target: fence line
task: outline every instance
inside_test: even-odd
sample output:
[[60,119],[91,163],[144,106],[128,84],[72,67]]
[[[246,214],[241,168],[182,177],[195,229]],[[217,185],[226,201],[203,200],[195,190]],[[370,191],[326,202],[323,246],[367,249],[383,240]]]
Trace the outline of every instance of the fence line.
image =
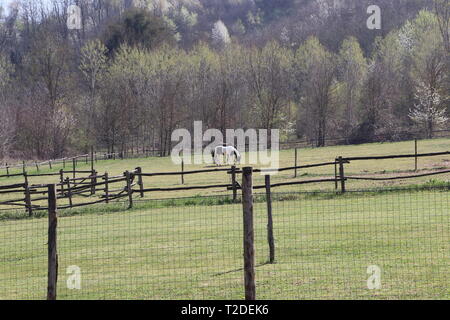
[[[200,170],[146,173],[139,167],[132,171],[126,172],[121,175],[109,177],[107,173],[100,175],[94,170],[61,170],[57,173],[37,174],[27,174],[26,171],[15,176],[24,176],[25,183],[0,186],[0,195],[13,194],[24,194],[24,198],[10,199],[0,202],[0,205],[24,207],[32,215],[33,210],[46,210],[43,206],[33,204],[33,202],[47,200],[47,185],[29,184],[28,177],[51,176],[60,176],[60,181],[56,185],[59,199],[68,199],[70,205],[65,205],[64,208],[69,208],[96,204],[104,202],[108,203],[115,200],[128,197],[129,208],[133,208],[133,194],[138,193],[142,199],[146,193],[213,189],[214,188],[222,188],[228,191],[233,191],[233,201],[237,200],[237,190],[242,189],[241,185],[237,182],[236,174],[242,174],[243,170],[233,166],[229,168],[219,168]],[[368,177],[350,176],[345,174],[345,165],[355,161],[407,158],[430,157],[450,154],[450,151],[443,152],[361,157],[337,157],[334,162],[327,162],[272,169],[253,169],[252,172],[269,173],[276,171],[296,171],[300,169],[330,166],[335,166],[335,177],[309,180],[299,180],[276,183],[271,183],[270,187],[274,188],[288,186],[308,184],[327,183],[333,182],[337,191],[340,182],[340,192],[346,193],[346,181],[351,180],[385,181],[418,178],[450,173],[450,170],[445,170],[419,174],[405,175],[390,177]],[[222,184],[191,186],[162,187],[144,188],[143,177],[167,176],[176,175],[181,176],[184,184],[184,175],[190,175],[214,172],[223,172],[231,176],[232,183]],[[98,200],[76,204],[73,203],[73,196],[90,197],[94,196],[99,191]],[[90,173],[90,176],[68,178],[63,175],[72,173],[74,177],[76,173]],[[252,189],[266,189],[267,185],[254,185]],[[112,185],[126,182],[118,188],[111,189]],[[32,198],[37,195],[42,195],[42,197]]]

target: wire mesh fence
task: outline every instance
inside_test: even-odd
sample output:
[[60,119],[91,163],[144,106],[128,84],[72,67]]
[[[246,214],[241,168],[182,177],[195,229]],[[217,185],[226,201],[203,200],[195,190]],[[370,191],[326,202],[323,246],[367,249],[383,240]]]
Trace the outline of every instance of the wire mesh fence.
[[46,295],[47,277],[47,219],[26,219],[27,215],[22,211],[9,211],[8,219],[0,220],[0,299],[45,299]]
[[[389,191],[354,191],[344,196],[330,193],[311,194],[305,193],[293,201],[273,201],[273,217],[276,254],[275,264],[263,264],[269,258],[264,226],[266,209],[264,204],[258,204],[255,209],[258,242],[257,258],[261,267],[257,268],[258,299],[450,299],[450,279],[448,271],[450,266],[449,191],[446,186],[417,191],[412,189]],[[275,198],[298,197],[294,194],[275,194]]]
[[[417,189],[348,191],[345,195],[333,192],[308,193],[304,192],[272,192],[273,231],[275,242],[275,263],[269,263],[269,249],[267,235],[267,206],[265,194],[255,194],[254,204],[256,299],[450,299],[450,293],[450,221],[449,217],[450,185]],[[192,198],[156,200],[135,202],[133,210],[127,210],[128,204],[123,202],[59,211],[57,234],[58,260],[58,299],[244,299],[243,260],[243,220],[241,203],[232,203],[229,197],[197,197]],[[17,212],[0,219],[0,299],[44,299],[46,295],[47,277],[47,216],[30,218],[25,214]]]
[[141,203],[143,207],[132,211],[119,210],[115,213],[95,214],[88,213],[65,218],[58,218],[58,245],[60,274],[69,271],[79,269],[82,281],[80,290],[72,290],[66,281],[58,281],[58,299],[85,299],[219,299],[242,298],[242,289],[240,268],[242,264],[241,251],[242,222],[240,205],[214,206],[197,206],[193,205],[165,207],[160,201]]

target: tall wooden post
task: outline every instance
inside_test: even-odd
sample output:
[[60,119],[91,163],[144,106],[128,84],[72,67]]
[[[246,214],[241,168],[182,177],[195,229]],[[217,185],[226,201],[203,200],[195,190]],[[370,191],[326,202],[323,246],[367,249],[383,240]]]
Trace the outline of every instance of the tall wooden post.
[[105,187],[104,191],[105,193],[106,203],[109,203],[109,187],[108,174],[106,171],[104,177],[105,183]]
[[26,173],[26,168],[25,161],[22,161],[22,167],[24,176]]
[[418,143],[417,139],[415,139],[415,171],[419,170],[418,169]]
[[61,196],[64,196],[64,172],[62,168],[59,173],[60,177],[61,191]]
[[255,273],[254,268],[255,264],[254,247],[253,209],[252,167],[243,167],[242,183],[243,223],[243,238],[244,260],[244,273],[245,295],[245,300],[255,300],[256,296]]
[[297,148],[295,148],[295,167],[294,171],[295,170],[294,174],[294,178],[298,177],[297,176],[297,167],[296,169],[297,165],[298,153]]
[[52,162],[50,159],[48,163],[49,165],[49,169],[52,169]]
[[142,170],[142,168],[137,166],[136,171],[138,179],[138,183],[140,190],[140,197],[142,198],[144,197],[143,184],[143,177],[141,176]]
[[337,165],[338,163],[336,158],[334,165],[335,179],[335,190],[339,189],[338,188],[338,172]]
[[7,176],[9,179],[9,167],[7,163],[6,165],[6,170]]
[[184,184],[184,161],[182,158],[181,165],[181,183]]
[[92,145],[91,148],[91,171],[94,171],[94,150]]
[[57,292],[58,259],[57,252],[57,205],[56,188],[54,184],[48,186],[48,277],[47,296],[47,300],[56,300]]
[[31,196],[30,192],[29,185],[28,177],[26,172],[24,172],[24,176],[25,182],[24,186],[25,190],[25,202],[29,217],[30,217],[33,215],[31,201]]
[[91,195],[94,195],[96,191],[97,176],[97,172],[94,170],[92,171],[91,172]]
[[129,171],[126,171],[124,174],[126,178],[126,182],[127,186],[126,187],[128,195],[129,203],[129,207],[127,208],[131,209],[133,206],[132,192],[131,181],[131,175]]
[[231,168],[232,182],[233,200],[233,202],[236,202],[237,200],[237,191],[236,174],[236,166],[232,166]]
[[76,159],[74,158],[72,158],[73,175],[74,180],[76,176],[75,172],[76,168]]
[[272,206],[271,190],[270,175],[266,175],[265,178],[266,195],[267,209],[268,222],[267,225],[267,233],[269,248],[269,261],[270,263],[274,263],[275,259],[275,247],[274,242],[273,227]]
[[69,205],[71,209],[73,205],[72,198],[72,193],[71,188],[70,181],[69,177],[66,177],[66,181],[65,179],[67,186],[67,194],[69,201]]
[[341,155],[338,159],[339,165],[339,176],[341,184],[341,192],[344,193],[346,192],[345,181],[344,164],[342,156]]

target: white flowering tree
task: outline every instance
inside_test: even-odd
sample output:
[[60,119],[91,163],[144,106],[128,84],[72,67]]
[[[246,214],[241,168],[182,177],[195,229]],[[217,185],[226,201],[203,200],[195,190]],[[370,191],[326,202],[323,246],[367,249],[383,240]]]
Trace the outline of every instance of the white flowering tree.
[[220,20],[218,20],[214,25],[213,29],[212,30],[212,40],[214,45],[218,47],[222,48],[231,43],[231,39],[227,28],[225,24]]
[[448,119],[445,114],[445,110],[440,107],[441,102],[441,98],[439,94],[435,89],[425,85],[423,82],[420,82],[416,89],[415,98],[417,99],[418,103],[414,105],[414,107],[410,109],[409,114],[410,119],[423,127],[424,127],[427,137],[428,138],[432,138],[434,129],[439,126],[445,123]]

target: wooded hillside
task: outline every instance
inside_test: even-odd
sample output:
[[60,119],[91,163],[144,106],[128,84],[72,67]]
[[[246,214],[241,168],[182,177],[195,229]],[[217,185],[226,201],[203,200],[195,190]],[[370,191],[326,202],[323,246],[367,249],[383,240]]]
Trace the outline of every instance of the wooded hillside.
[[[324,146],[328,137],[344,137],[343,143],[397,140],[410,136],[432,137],[434,131],[448,128],[449,108],[449,0],[185,0],[74,0],[19,0],[0,3],[0,158],[56,158],[69,153],[86,152],[93,146],[113,152],[136,146],[161,149],[166,155],[171,149],[171,132],[177,128],[192,128],[194,120],[202,120],[205,128],[280,128],[284,139],[306,138],[315,146]],[[380,30],[369,30],[367,7],[375,4],[381,8],[382,26]],[[80,29],[67,28],[67,8],[74,3],[81,9]]]

